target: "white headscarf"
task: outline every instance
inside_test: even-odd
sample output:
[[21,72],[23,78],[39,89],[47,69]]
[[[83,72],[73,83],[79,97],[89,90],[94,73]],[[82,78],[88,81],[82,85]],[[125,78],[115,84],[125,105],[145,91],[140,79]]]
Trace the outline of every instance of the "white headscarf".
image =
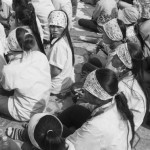
[[65,28],[66,28],[67,24],[67,18],[66,14],[62,11],[58,11],[54,10],[56,11],[52,11],[49,16],[48,19],[49,25],[59,26]]
[[114,41],[119,41],[123,40],[123,35],[121,30],[119,26],[116,18],[113,19],[109,21],[103,25],[103,28],[105,32],[110,39]]
[[12,51],[23,51],[18,42],[16,36],[16,32],[17,28],[13,30],[9,33],[7,40],[8,48]]
[[85,81],[84,86],[85,90],[86,90],[93,95],[98,98],[105,101],[106,100],[113,98],[113,96],[109,95],[101,86],[98,81],[96,77],[96,70],[92,72],[87,76],[87,77]]

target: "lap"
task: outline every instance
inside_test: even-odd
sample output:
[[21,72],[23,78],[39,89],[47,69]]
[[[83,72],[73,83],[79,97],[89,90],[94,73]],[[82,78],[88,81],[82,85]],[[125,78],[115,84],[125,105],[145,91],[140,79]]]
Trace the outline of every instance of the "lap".
[[6,115],[10,117],[11,116],[8,109],[8,101],[9,97],[8,96],[4,96],[0,95],[0,113]]

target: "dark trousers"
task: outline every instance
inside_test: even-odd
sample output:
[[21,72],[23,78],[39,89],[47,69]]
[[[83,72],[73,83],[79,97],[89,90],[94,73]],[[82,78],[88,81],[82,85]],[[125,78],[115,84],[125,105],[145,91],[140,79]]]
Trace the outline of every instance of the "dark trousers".
[[97,28],[97,22],[91,19],[92,20],[84,19],[79,19],[78,24],[83,27],[88,29],[94,32],[99,32]]
[[78,105],[74,105],[70,107],[65,110],[60,114],[57,116],[60,120],[64,126],[63,137],[66,137],[70,135],[71,133],[72,135],[72,133],[69,128],[74,127],[76,129],[80,128],[87,120],[88,119],[90,118],[91,112],[89,110],[82,106]]

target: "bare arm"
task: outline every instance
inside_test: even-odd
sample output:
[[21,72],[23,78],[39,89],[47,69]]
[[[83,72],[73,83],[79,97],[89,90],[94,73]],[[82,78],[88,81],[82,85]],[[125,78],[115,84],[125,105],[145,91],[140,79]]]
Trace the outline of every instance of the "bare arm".
[[53,78],[60,74],[62,71],[63,70],[55,66],[51,65],[50,64],[51,70],[51,77]]

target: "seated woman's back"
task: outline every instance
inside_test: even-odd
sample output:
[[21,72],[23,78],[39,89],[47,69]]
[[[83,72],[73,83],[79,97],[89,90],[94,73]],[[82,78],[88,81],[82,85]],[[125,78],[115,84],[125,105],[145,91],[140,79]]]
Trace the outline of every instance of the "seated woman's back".
[[[24,29],[22,28],[16,28],[18,29],[12,31],[8,37],[8,47],[14,51],[15,51],[14,55],[16,55],[16,51],[21,53],[14,57],[13,56],[12,58],[10,54],[10,62],[3,69],[2,85],[4,89],[9,90],[14,90],[14,95],[10,97],[9,96],[9,100],[8,105],[12,107],[10,109],[9,107],[10,115],[17,120],[24,121],[28,121],[33,114],[43,111],[48,100],[49,99],[51,82],[50,70],[48,61],[45,55],[38,51],[31,51],[28,44],[26,44],[26,47],[30,49],[28,51],[24,51],[21,45],[25,45],[22,42],[22,38],[19,37],[21,37],[23,33],[21,32],[25,32],[24,37],[25,38],[29,36],[33,38],[33,36]],[[18,38],[18,42],[16,42],[15,36],[14,38],[15,33]],[[17,31],[20,32],[17,36]],[[29,40],[31,39],[26,39]],[[16,44],[19,43],[18,45]]]

